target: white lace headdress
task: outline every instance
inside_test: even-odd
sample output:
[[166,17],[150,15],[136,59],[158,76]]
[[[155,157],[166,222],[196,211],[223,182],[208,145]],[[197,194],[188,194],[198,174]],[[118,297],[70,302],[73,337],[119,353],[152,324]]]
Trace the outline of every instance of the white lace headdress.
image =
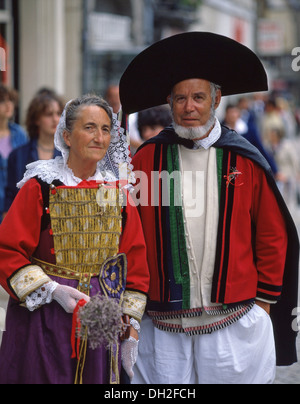
[[[135,184],[135,176],[133,172],[133,167],[131,163],[130,150],[129,143],[127,137],[126,131],[122,128],[117,115],[112,112],[113,119],[112,120],[111,141],[107,152],[104,158],[98,162],[96,176],[101,174],[102,180],[112,181],[122,180],[125,186]],[[62,157],[57,157],[53,160],[37,161],[30,164],[26,167],[26,172],[22,180],[16,185],[20,188],[30,179],[37,176],[42,180],[50,184],[56,179],[63,181],[65,177],[66,172],[76,180],[76,178],[68,166],[69,149],[64,140],[63,134],[66,129],[66,112],[73,99],[66,104],[55,133],[54,142],[56,149],[61,152]]]

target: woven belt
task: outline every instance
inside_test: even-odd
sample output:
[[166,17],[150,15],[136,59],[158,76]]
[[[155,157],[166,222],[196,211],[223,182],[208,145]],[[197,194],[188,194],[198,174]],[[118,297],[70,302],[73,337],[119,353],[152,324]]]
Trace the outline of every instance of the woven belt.
[[86,279],[88,282],[91,277],[99,277],[100,273],[100,267],[98,272],[91,275],[90,273],[83,273],[74,271],[70,269],[44,262],[36,258],[31,258],[32,263],[41,267],[46,274],[67,279],[76,280],[81,281],[85,279]]

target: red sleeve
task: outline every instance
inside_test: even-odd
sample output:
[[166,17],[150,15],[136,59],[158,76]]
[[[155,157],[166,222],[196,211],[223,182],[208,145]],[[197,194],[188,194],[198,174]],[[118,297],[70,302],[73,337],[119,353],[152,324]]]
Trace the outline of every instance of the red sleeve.
[[132,199],[128,196],[127,205],[125,208],[125,225],[121,236],[119,253],[126,253],[128,266],[127,275],[127,279],[126,290],[131,290],[140,292],[147,295],[149,288],[149,273],[147,261],[146,248],[144,236],[139,215],[136,207]]
[[268,183],[263,170],[257,167],[255,171],[254,183],[253,194],[254,192],[253,203],[253,209],[252,213],[256,228],[256,263],[258,274],[258,286],[257,297],[277,301],[281,294],[286,259],[288,238],[285,221],[279,207],[275,196]]
[[[132,162],[134,169],[137,181],[135,188],[135,193],[142,225],[144,233],[147,249],[147,258],[150,274],[150,300],[160,301],[160,292],[161,294],[159,283],[160,275],[158,259],[157,242],[157,237],[155,225],[156,217],[155,208],[152,202],[153,193],[151,175],[154,170],[154,167],[156,144],[149,144],[135,154]],[[161,244],[161,252],[163,251],[163,247]]]
[[36,180],[32,179],[25,184],[18,194],[0,227],[0,260],[1,264],[0,271],[0,284],[12,297],[17,298],[9,286],[9,278],[19,270],[26,266],[31,264],[29,259],[37,248],[39,242],[41,225],[41,219],[43,212],[43,200],[40,186]]

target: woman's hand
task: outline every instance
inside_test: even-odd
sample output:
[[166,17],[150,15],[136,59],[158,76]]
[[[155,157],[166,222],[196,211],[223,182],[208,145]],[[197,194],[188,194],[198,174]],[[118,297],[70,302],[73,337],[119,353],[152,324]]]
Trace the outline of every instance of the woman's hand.
[[138,331],[131,326],[130,322],[130,318],[128,315],[124,315],[122,318],[123,327],[124,331],[121,335],[121,341],[123,341],[132,337],[136,340],[138,341],[139,339]]
[[124,332],[121,337],[122,343],[121,347],[122,357],[122,363],[123,367],[132,382],[134,375],[133,368],[137,360],[138,354],[138,347],[139,337],[138,332],[130,323],[130,318],[128,315],[124,315],[122,320],[124,327]]
[[58,284],[54,292],[53,293],[53,299],[59,303],[67,313],[72,314],[74,311],[78,302],[79,301],[83,299],[88,303],[90,301],[90,297],[74,288],[68,286],[60,285]]

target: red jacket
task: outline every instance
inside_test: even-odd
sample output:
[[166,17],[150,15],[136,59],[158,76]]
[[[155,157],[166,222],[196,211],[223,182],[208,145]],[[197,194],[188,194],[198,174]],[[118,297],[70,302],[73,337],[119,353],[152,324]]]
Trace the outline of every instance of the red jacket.
[[[258,297],[276,302],[280,298],[282,287],[287,247],[287,234],[285,222],[274,195],[261,168],[250,160],[230,152],[224,154],[223,167],[220,190],[220,216],[212,299],[213,303],[231,304],[245,301]],[[152,302],[165,303],[165,307],[172,310],[172,305],[166,303],[183,298],[183,307],[174,304],[174,310],[181,309],[190,309],[185,303],[184,293],[188,293],[183,284],[182,291],[183,296],[173,295],[172,286],[169,281],[170,271],[174,270],[174,263],[163,258],[169,254],[167,250],[171,244],[168,239],[173,236],[167,232],[166,208],[151,206],[153,199],[151,191],[151,171],[153,171],[153,163],[157,159],[158,168],[163,169],[163,144],[159,153],[157,145],[151,144],[141,150],[135,157],[133,163],[136,171],[147,173],[148,191],[148,205],[139,207],[143,227],[147,246],[148,260],[151,275],[149,297]],[[233,165],[242,173],[236,180],[227,186],[227,178]],[[141,183],[137,186],[142,194],[145,189],[145,184]],[[181,262],[181,272],[184,272],[184,262]],[[182,273],[182,278],[187,277],[189,273]],[[180,223],[177,223],[177,231],[180,231]]]
[[[33,256],[51,264],[56,264],[55,256],[51,251],[54,246],[53,237],[49,235],[50,225],[41,232],[41,227],[45,206],[41,187],[37,180],[33,179],[25,184],[18,194],[12,206],[0,227],[0,260],[1,264],[0,277],[0,283],[3,287],[16,300],[16,296],[10,286],[10,278],[24,267],[31,264],[30,258]],[[138,291],[147,295],[149,284],[149,275],[146,257],[146,251],[144,238],[139,216],[136,208],[132,204],[128,203],[126,209],[126,219],[122,234],[120,241],[119,253],[126,253],[128,266],[126,289]],[[43,247],[43,256],[40,256],[40,250],[41,244],[47,245],[46,251]],[[85,186],[98,186],[94,181],[89,184],[85,181]]]
[[[213,145],[217,149],[220,204],[220,214],[216,255],[216,263],[213,280],[211,301],[216,303],[233,304],[258,297],[277,303],[271,307],[271,317],[273,322],[277,354],[277,364],[284,366],[297,362],[296,343],[297,331],[292,328],[296,316],[295,311],[298,301],[299,240],[294,222],[278,189],[270,168],[257,149],[235,132],[223,127],[221,138]],[[146,241],[150,276],[149,309],[156,311],[176,311],[189,308],[189,270],[186,249],[184,228],[180,208],[165,207],[160,203],[151,206],[152,193],[150,177],[151,172],[174,171],[179,170],[178,155],[176,151],[179,143],[192,148],[193,142],[180,139],[171,127],[142,146],[133,159],[135,170],[141,172],[142,183],[137,185],[137,196],[141,200],[140,213]],[[242,175],[232,175],[236,168]],[[163,183],[159,182],[160,190]]]

